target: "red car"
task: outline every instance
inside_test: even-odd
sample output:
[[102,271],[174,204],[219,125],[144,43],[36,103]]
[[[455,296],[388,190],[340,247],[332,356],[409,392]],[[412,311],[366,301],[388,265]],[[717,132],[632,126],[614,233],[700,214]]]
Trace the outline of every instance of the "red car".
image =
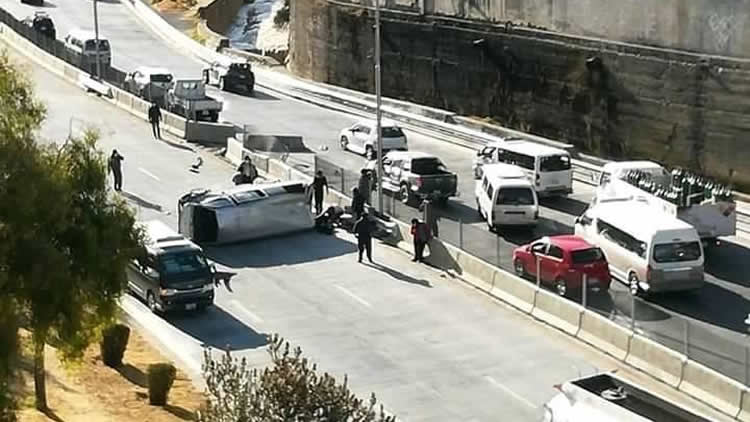
[[535,279],[537,270],[536,259],[540,260],[541,283],[552,285],[557,293],[562,296],[568,295],[573,291],[579,291],[582,287],[583,274],[587,274],[587,283],[589,289],[608,290],[611,283],[611,278],[607,261],[601,249],[586,242],[583,238],[572,235],[561,235],[541,238],[527,245],[520,246],[513,251],[513,263],[516,274],[522,277],[529,276]]

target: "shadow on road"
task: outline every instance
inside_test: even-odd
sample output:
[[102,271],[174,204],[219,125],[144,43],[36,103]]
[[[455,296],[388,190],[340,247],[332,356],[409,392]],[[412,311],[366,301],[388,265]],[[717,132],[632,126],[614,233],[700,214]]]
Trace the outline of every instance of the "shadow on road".
[[367,264],[368,266],[384,273],[395,279],[408,283],[421,286],[430,288],[432,287],[428,280],[422,279],[418,279],[410,276],[400,271],[384,265],[377,263]]
[[569,197],[554,197],[550,198],[545,198],[540,200],[540,205],[544,207],[575,216],[580,216],[588,208],[589,204]]
[[206,247],[206,253],[210,259],[230,269],[271,267],[283,265],[290,265],[327,259],[355,252],[356,248],[354,244],[336,236],[324,235],[313,231],[304,233],[286,236],[252,241],[239,244],[220,247]]
[[656,295],[649,299],[652,302],[677,313],[740,333],[745,333],[747,330],[744,321],[750,311],[750,300],[732,291],[712,283],[706,283],[705,287],[699,291],[676,294],[670,294]]
[[121,191],[120,194],[129,202],[133,203],[138,206],[154,210],[161,212],[163,210],[162,206],[156,203],[153,203],[142,198],[141,198],[135,194],[125,191]]
[[259,333],[218,306],[209,307],[204,313],[195,314],[191,313],[176,313],[167,315],[165,319],[174,326],[202,343],[203,347],[210,347],[221,350],[240,350],[253,349],[265,346],[268,342],[265,334]]
[[750,287],[750,249],[740,245],[730,242],[722,242],[720,246],[714,247],[706,248],[706,254],[705,271],[717,278],[727,282],[735,284],[742,287]]
[[138,368],[130,364],[124,364],[118,368],[117,367],[117,372],[124,378],[131,383],[139,387],[145,388],[148,387],[148,382],[147,375],[142,371]]

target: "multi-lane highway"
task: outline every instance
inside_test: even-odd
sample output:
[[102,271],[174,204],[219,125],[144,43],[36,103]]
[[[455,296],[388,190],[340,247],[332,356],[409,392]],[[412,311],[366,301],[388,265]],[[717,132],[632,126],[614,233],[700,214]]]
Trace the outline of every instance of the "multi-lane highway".
[[[200,368],[202,346],[229,347],[258,365],[266,362],[263,333],[279,333],[306,352],[322,369],[340,377],[348,373],[351,387],[363,398],[373,390],[386,408],[404,421],[480,421],[509,420],[522,422],[538,420],[540,406],[554,394],[553,384],[584,374],[618,368],[621,373],[674,400],[685,402],[719,422],[724,418],[659,383],[523,315],[454,280],[444,278],[431,269],[411,263],[403,252],[376,244],[375,257],[377,265],[357,265],[353,240],[350,235],[330,236],[307,234],[208,250],[212,258],[222,266],[238,273],[229,286],[218,289],[216,307],[199,316],[177,315],[163,319],[151,314],[143,304],[128,296],[122,303],[129,316],[148,331],[149,336],[196,376]],[[180,193],[199,186],[226,186],[233,169],[206,151],[197,151],[205,158],[200,174],[187,171],[196,153],[176,145],[153,140],[146,123],[28,63],[22,64],[49,110],[41,135],[52,140],[64,139],[72,125],[75,132],[90,124],[100,129],[102,136],[100,146],[105,153],[116,147],[124,156],[124,197],[138,210],[142,219],[157,218],[175,227],[175,206]],[[13,61],[23,60],[12,54]]]
[[[698,294],[674,294],[650,298],[650,305],[644,303],[636,307],[636,319],[640,328],[658,340],[681,350],[679,343],[684,337],[684,317],[691,325],[688,334],[692,347],[687,350],[699,360],[745,382],[745,327],[743,322],[750,308],[750,267],[750,251],[737,240],[730,239],[721,247],[709,252],[706,266],[708,286]],[[570,232],[575,216],[583,210],[591,198],[592,188],[577,182],[574,186],[575,193],[569,199],[546,202],[541,214],[543,222],[534,233],[505,233],[499,238],[488,232],[474,211],[473,184],[470,167],[474,152],[459,146],[434,140],[416,133],[408,133],[411,149],[429,151],[439,156],[458,174],[462,196],[451,203],[444,213],[440,237],[455,244],[462,238],[464,247],[490,261],[498,261],[501,266],[509,269],[511,249],[518,244],[543,235]],[[252,125],[257,133],[301,135],[310,149],[326,159],[351,171],[356,171],[365,163],[361,157],[338,150],[336,138],[339,130],[355,121],[353,117],[283,97],[260,87],[256,95],[249,97],[210,90],[210,94],[223,100],[226,108],[221,118],[238,124]],[[156,65],[169,67],[177,76],[199,76],[202,64],[179,51],[146,28],[119,2],[99,2],[100,31],[112,42],[114,66],[124,70],[131,70],[140,65]],[[92,28],[91,3],[53,1],[44,9],[52,16],[62,37],[73,27]],[[608,315],[627,317],[631,314],[629,298],[621,285],[611,295],[592,304]],[[12,0],[3,0],[0,5],[20,18],[39,10]],[[459,235],[458,219],[466,224]]]

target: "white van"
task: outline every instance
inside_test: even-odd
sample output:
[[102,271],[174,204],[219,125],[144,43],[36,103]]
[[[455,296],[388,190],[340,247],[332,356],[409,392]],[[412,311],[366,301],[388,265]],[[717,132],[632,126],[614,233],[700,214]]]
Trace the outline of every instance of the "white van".
[[592,206],[581,216],[576,219],[575,234],[600,247],[604,252],[609,263],[611,275],[641,292],[654,292],[698,289],[704,285],[704,255],[700,237],[694,227],[676,218],[661,212],[639,201],[627,200],[602,200]]
[[473,166],[475,178],[479,178],[480,167],[493,163],[503,163],[516,165],[522,168],[533,182],[537,193],[541,196],[552,196],[567,195],[572,193],[572,171],[570,154],[565,150],[518,139],[510,139],[505,141],[490,143],[479,150]]
[[[86,68],[96,65],[97,49],[96,36],[93,31],[78,29],[74,29],[69,32],[64,39],[64,43],[67,49],[73,52],[80,57],[81,65]],[[100,34],[98,46],[98,53],[99,61],[102,66],[111,66],[111,51],[109,41]]]
[[536,225],[539,214],[538,199],[533,185],[527,177],[524,171],[518,166],[506,164],[490,164],[483,166],[481,178],[476,181],[475,196],[478,212],[487,222],[490,230],[494,230],[495,226],[502,225]]

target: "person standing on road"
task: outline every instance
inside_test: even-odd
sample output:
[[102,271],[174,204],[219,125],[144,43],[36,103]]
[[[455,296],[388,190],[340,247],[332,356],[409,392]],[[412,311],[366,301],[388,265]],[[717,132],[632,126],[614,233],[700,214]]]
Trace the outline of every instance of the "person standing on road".
[[425,223],[415,218],[411,219],[411,233],[413,238],[414,254],[413,262],[423,262],[423,255],[425,247],[430,239],[430,233],[429,226]]
[[358,184],[359,191],[363,198],[365,202],[369,205],[371,204],[371,200],[372,184],[370,173],[367,169],[362,169]]
[[156,101],[153,101],[151,106],[148,111],[149,122],[151,123],[152,127],[153,135],[155,139],[161,139],[160,130],[160,121],[162,120],[162,116],[158,105]]
[[358,262],[361,263],[362,261],[363,252],[365,252],[370,263],[373,263],[372,256],[372,234],[376,228],[374,223],[366,211],[365,210],[360,218],[354,225],[354,233],[358,240]]
[[322,212],[324,196],[328,189],[327,178],[323,174],[321,170],[318,170],[314,178],[313,183],[314,202],[315,214],[319,216]]
[[352,214],[356,222],[363,214],[365,209],[365,200],[356,186],[352,191],[352,201],[351,206]]
[[122,190],[122,172],[121,163],[124,159],[124,157],[118,153],[119,152],[114,148],[108,162],[109,171],[113,173],[114,181],[114,190],[118,192]]
[[434,202],[428,197],[422,201],[419,207],[419,211],[423,212],[423,216],[422,220],[427,224],[431,232],[432,236],[439,237],[438,224],[438,217],[437,212],[435,209]]

